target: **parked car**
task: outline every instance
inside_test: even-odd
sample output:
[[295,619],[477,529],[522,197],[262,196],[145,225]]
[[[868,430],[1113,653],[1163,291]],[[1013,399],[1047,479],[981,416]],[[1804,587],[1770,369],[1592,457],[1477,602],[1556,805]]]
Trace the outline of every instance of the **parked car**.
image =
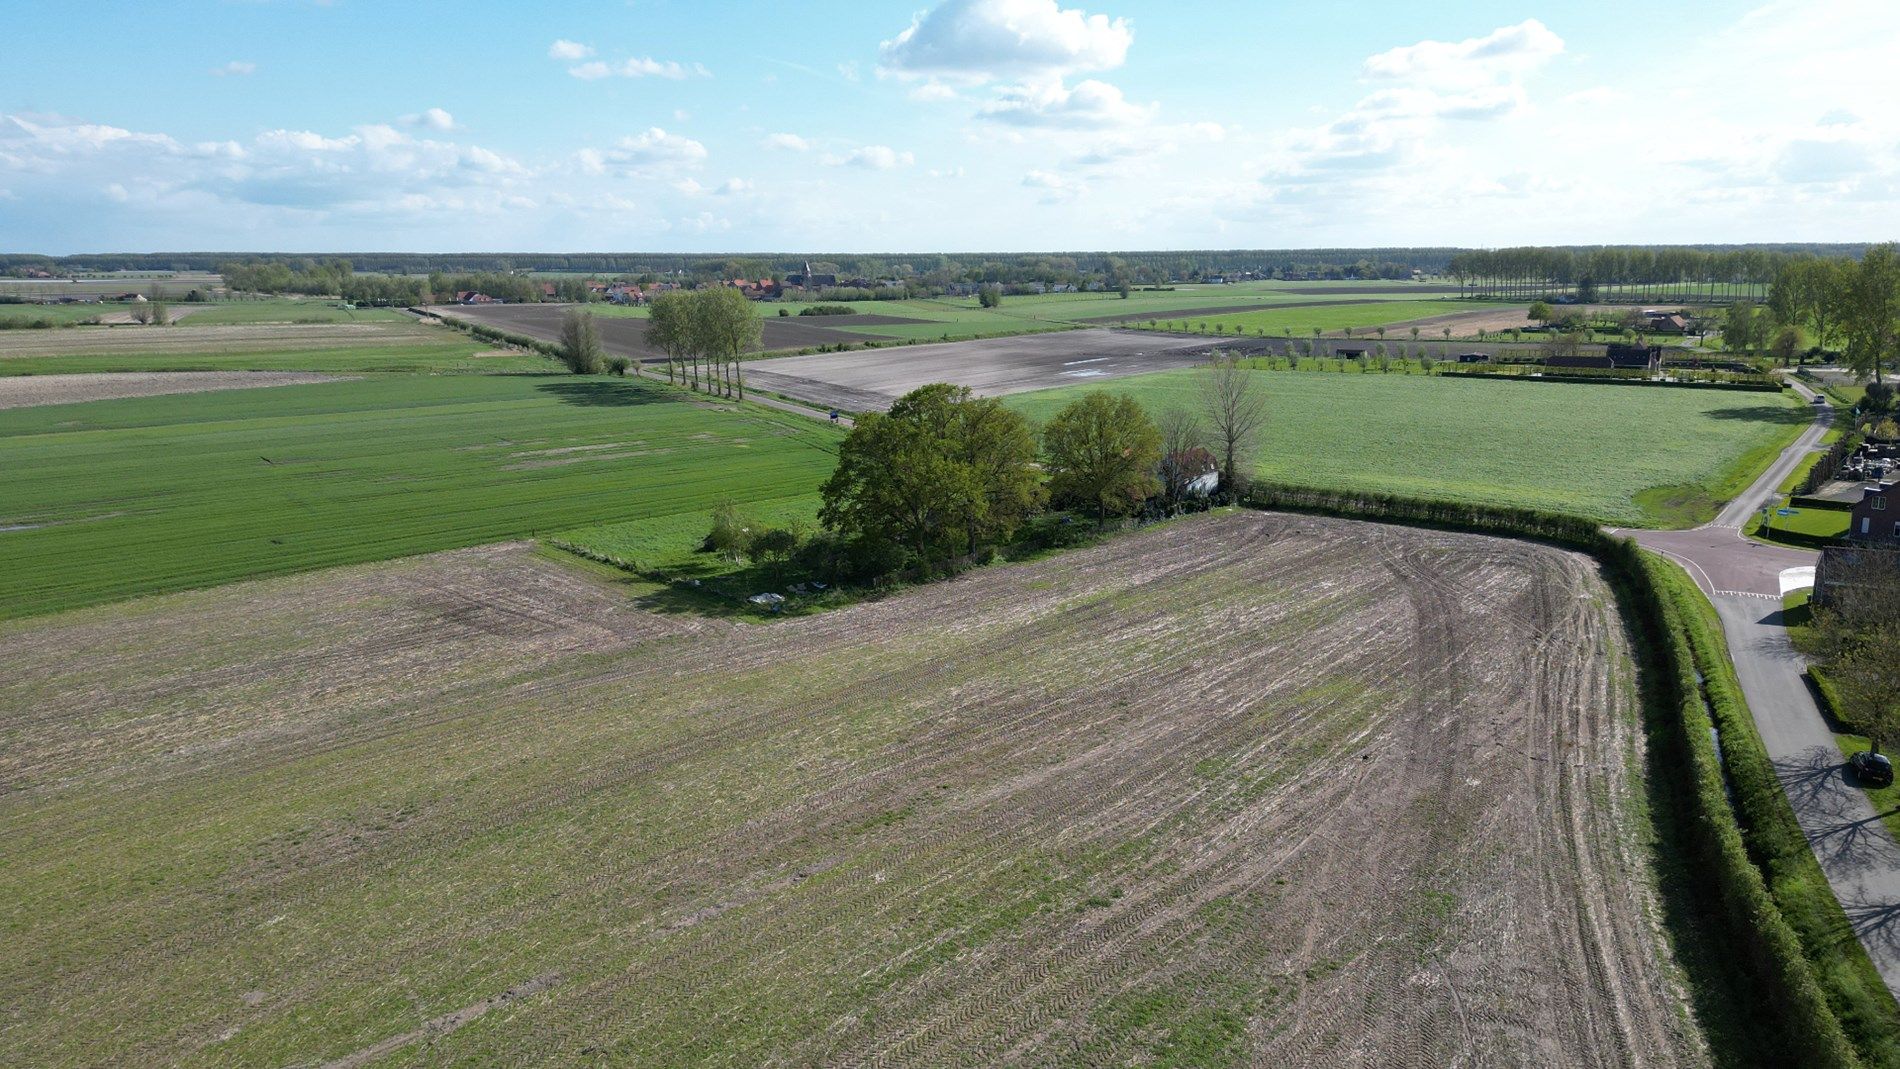
[[1860,785],[1867,787],[1883,787],[1891,785],[1895,780],[1891,762],[1885,755],[1869,751],[1862,751],[1853,755],[1848,763]]

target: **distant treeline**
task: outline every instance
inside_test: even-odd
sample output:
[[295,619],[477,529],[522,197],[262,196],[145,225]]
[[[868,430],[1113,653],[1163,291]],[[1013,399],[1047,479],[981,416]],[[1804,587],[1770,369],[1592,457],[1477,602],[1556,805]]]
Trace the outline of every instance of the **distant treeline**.
[[459,292],[472,291],[512,302],[531,302],[546,299],[579,302],[599,299],[599,294],[588,289],[581,277],[565,278],[551,283],[555,292],[550,297],[543,288],[544,282],[526,275],[491,272],[454,274],[434,272],[423,277],[356,272],[353,262],[342,257],[319,260],[223,262],[215,268],[224,277],[227,288],[235,292],[337,296],[356,304],[401,306],[453,300]]
[[1672,301],[1717,303],[1738,298],[1765,300],[1779,270],[1792,261],[1817,257],[1860,258],[1868,245],[1862,244],[1701,247],[1675,246],[1643,247],[1525,247],[1460,252],[1449,260],[1445,271],[1468,295],[1530,300],[1569,295],[1584,302],[1602,300]]
[[214,271],[226,263],[286,263],[348,260],[357,271],[389,274],[551,272],[594,274],[753,278],[802,272],[808,263],[815,272],[867,278],[906,277],[940,273],[954,281],[1059,281],[1063,275],[1106,275],[1118,270],[1160,280],[1245,272],[1333,272],[1338,277],[1351,277],[1356,270],[1372,277],[1440,271],[1460,249],[1444,248],[1374,248],[938,254],[934,253],[875,254],[805,253],[719,254],[627,253],[478,253],[456,254],[355,252],[326,253],[216,252],[93,254],[59,257],[25,254],[0,254],[0,274],[32,267],[57,273],[108,271]]
[[[853,281],[899,281],[928,292],[974,283],[1005,285],[1141,285],[1235,277],[1291,277],[1295,279],[1405,279],[1417,272],[1456,276],[1469,291],[1532,298],[1597,287],[1643,287],[1639,300],[1739,296],[1733,287],[1748,287],[1763,297],[1779,263],[1793,256],[1861,256],[1865,243],[1842,245],[1658,245],[1654,247],[1539,247],[1531,249],[1207,249],[1161,253],[904,253],[882,254],[798,253],[722,254],[650,253],[348,253],[336,254],[238,253],[116,253],[57,256],[0,253],[0,275],[31,272],[223,272],[236,263],[255,270],[279,263],[292,275],[320,275],[336,263],[377,275],[514,275],[531,272],[622,277],[636,281],[710,281],[714,279],[777,279],[806,272],[834,276],[841,288]],[[281,281],[281,275],[256,273],[248,281]],[[269,292],[297,292],[242,284],[240,288]]]

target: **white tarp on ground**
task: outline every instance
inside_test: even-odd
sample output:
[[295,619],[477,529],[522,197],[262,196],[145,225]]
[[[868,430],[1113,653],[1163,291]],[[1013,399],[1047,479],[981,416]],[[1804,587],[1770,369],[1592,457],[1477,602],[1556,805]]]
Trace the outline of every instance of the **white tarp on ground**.
[[1779,575],[1779,586],[1781,595],[1785,596],[1792,591],[1805,588],[1812,588],[1815,584],[1816,567],[1810,566],[1802,566],[1782,570]]

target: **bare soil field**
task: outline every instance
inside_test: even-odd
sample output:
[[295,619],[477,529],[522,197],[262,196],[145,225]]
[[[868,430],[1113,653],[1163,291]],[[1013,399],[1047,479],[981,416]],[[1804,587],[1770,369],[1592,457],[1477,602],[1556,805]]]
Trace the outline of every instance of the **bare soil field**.
[[1201,361],[1215,345],[1207,339],[1190,340],[1177,336],[1089,329],[748,361],[745,372],[749,385],[825,406],[855,411],[882,410],[906,392],[926,383],[947,381],[971,387],[978,395],[993,396],[1190,366]]
[[[916,323],[922,320],[879,314],[864,313],[834,316],[769,316],[762,319],[762,349],[770,351],[842,344],[860,344],[886,337],[872,333],[840,330],[844,326],[873,326]],[[483,305],[455,305],[430,307],[429,312],[483,324],[544,341],[558,341],[562,318],[572,306],[555,304]],[[646,319],[600,316],[596,320],[605,351],[639,360],[662,359],[665,354],[645,342]]]
[[298,372],[126,372],[122,373],[90,373],[0,377],[0,410],[108,399],[319,383],[337,381],[336,376]]
[[1325,520],[1245,514],[1182,521],[1032,564],[998,567],[821,616],[755,626],[650,612],[596,576],[510,544],[160,598],[0,627],[0,822],[2,1059],[12,1064],[1226,1065],[1677,1065],[1707,1061],[1659,927],[1635,770],[1643,767],[1630,664],[1609,594],[1584,558],[1517,542]]
[[402,322],[169,326],[74,327],[55,330],[24,330],[0,332],[0,360],[22,357],[131,354],[171,354],[315,350],[399,345],[443,340],[441,328]]

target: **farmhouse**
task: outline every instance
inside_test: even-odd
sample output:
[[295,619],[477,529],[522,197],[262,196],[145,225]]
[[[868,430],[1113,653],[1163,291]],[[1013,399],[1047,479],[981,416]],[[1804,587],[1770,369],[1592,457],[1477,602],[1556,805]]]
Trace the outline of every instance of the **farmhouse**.
[[1219,487],[1218,462],[1210,450],[1200,446],[1195,446],[1187,450],[1171,454],[1163,460],[1162,473],[1166,483],[1180,486],[1184,497],[1208,497]]
[[1848,538],[1857,543],[1900,546],[1900,479],[1869,484],[1863,487],[1862,498],[1851,511]]
[[1881,569],[1883,563],[1890,565],[1900,556],[1900,544],[1893,547],[1867,546],[1829,546],[1822,549],[1816,572],[1814,591],[1811,600],[1815,606],[1826,606],[1834,596],[1856,585],[1856,573],[1869,568]]

